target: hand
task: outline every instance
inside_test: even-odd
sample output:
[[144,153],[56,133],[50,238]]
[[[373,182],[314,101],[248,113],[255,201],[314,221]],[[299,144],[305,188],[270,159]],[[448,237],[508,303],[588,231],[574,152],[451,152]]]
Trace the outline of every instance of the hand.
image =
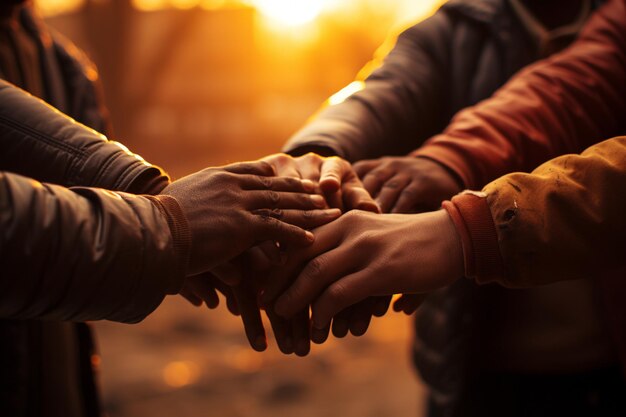
[[336,156],[330,157],[323,157],[313,153],[309,153],[299,157],[292,157],[286,154],[276,154],[268,156],[262,159],[272,165],[278,175],[309,180],[319,184],[319,191],[325,195],[329,205],[347,211],[355,209],[380,213],[380,209],[365,189],[349,162]]
[[[311,180],[319,184],[319,191],[324,194],[329,206],[340,208],[343,212],[355,209],[379,213],[380,209],[363,187],[361,183],[349,162],[335,156],[323,157],[314,153],[308,153],[299,157],[294,157],[284,154],[271,155],[262,159],[273,165],[279,175]],[[356,335],[363,335],[368,328],[372,315],[380,315],[384,305],[383,315],[389,303],[388,299],[377,300],[373,299],[348,308],[335,317],[332,327],[333,334],[338,337],[344,337],[349,331]],[[293,341],[295,353],[302,356],[309,352],[308,339],[308,313],[302,312],[296,316],[301,326],[307,325],[307,341],[302,337],[306,333],[296,325],[280,319],[272,310],[271,305],[266,311],[272,323],[277,340],[281,336],[287,343],[279,342],[279,346],[284,353],[289,353]],[[330,325],[326,330],[316,329],[311,333],[311,340],[316,343],[323,343],[327,338],[330,331]]]
[[462,191],[462,187],[459,182],[451,172],[438,163],[426,158],[416,157],[385,157],[380,159],[361,161],[354,164],[354,169],[362,180],[367,191],[374,197],[384,213],[412,213],[436,210],[440,207],[442,201],[448,199]]
[[218,290],[223,294],[226,300],[228,310],[234,315],[241,316],[243,322],[246,335],[252,348],[258,351],[264,351],[267,347],[266,337],[257,301],[258,298],[257,291],[252,287],[238,283],[231,286],[225,284],[223,279],[220,278],[212,273],[205,273],[195,276],[187,277],[180,294],[192,304],[199,307],[203,302],[211,309],[216,308],[219,304]]
[[393,307],[394,312],[402,312],[407,315],[411,315],[416,312],[422,303],[426,299],[427,294],[404,294],[394,302]]
[[316,188],[313,183],[292,178],[274,177],[275,172],[270,164],[261,161],[234,164],[219,168],[209,168],[175,181],[161,192],[176,198],[188,220],[192,234],[190,257],[187,275],[193,275],[210,270],[217,265],[227,262],[259,242],[270,240],[286,245],[306,246],[314,240],[312,233],[294,225],[298,224],[313,227],[317,224],[323,224],[339,216],[338,210],[319,210],[327,206],[322,196],[312,194]]
[[345,308],[371,296],[391,295],[397,293],[425,293],[448,285],[463,275],[463,258],[461,244],[455,228],[446,211],[441,211],[414,215],[377,215],[356,211],[350,212],[332,223],[316,229],[316,242],[309,247],[291,253],[285,267],[272,270],[264,296],[271,300],[291,282],[294,283],[276,300],[275,309],[278,314],[288,317],[312,303],[314,328],[324,328],[333,316]]

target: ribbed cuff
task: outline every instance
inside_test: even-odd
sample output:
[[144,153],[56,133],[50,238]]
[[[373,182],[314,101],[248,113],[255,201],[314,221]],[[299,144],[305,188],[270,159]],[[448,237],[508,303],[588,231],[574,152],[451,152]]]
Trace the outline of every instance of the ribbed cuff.
[[[146,195],[145,197],[154,202],[157,207],[165,216],[173,238],[173,246],[178,258],[178,269],[182,277],[186,276],[189,261],[192,238],[191,232],[188,221],[179,204],[174,197],[167,195],[162,195],[152,196]],[[179,288],[175,289],[168,289],[168,293],[173,294],[178,292]]]
[[499,248],[497,231],[485,196],[477,193],[465,192],[442,204],[443,208],[447,210],[455,225],[462,241],[466,277],[474,279],[481,284],[502,280],[506,272],[504,264]]

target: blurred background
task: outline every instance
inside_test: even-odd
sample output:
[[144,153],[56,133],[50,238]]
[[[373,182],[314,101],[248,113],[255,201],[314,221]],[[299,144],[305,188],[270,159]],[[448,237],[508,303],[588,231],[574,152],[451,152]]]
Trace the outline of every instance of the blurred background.
[[[356,74],[377,54],[382,54],[393,45],[393,34],[431,14],[443,0],[36,0],[49,25],[75,42],[98,65],[114,127],[114,137],[148,160],[165,168],[175,178],[208,166],[255,158],[280,151],[281,145],[329,98],[336,102],[346,95]],[[307,417],[392,417],[421,415],[423,390],[409,360],[411,319],[394,313],[374,321],[367,335],[359,338],[333,339],[321,346],[314,346],[307,359],[281,355],[272,342],[267,352],[257,353],[248,347],[239,319],[229,315],[221,305],[216,311],[193,307],[177,297],[168,298],[157,312],[137,326],[98,322],[96,326],[101,355],[99,376],[108,417],[212,416]]]

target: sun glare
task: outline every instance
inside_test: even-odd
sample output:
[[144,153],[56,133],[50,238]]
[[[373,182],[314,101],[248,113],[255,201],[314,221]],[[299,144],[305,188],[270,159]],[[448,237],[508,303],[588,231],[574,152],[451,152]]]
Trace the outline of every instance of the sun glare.
[[269,19],[277,23],[289,26],[296,26],[308,23],[314,20],[323,11],[325,1],[321,0],[251,0],[252,5],[256,7],[259,12]]

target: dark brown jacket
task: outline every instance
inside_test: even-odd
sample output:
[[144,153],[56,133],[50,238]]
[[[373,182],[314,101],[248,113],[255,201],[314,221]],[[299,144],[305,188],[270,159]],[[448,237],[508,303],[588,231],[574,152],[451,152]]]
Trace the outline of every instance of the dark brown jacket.
[[84,323],[64,321],[102,318],[135,323],[153,310],[167,292],[175,292],[182,276],[175,266],[163,264],[174,259],[167,221],[159,212],[160,202],[126,194],[116,194],[91,187],[142,194],[158,194],[170,181],[159,168],[147,163],[118,144],[78,122],[105,133],[108,128],[108,120],[100,96],[96,69],[73,44],[47,30],[29,7],[24,7],[18,21],[36,43],[44,88],[42,98],[53,108],[7,82],[0,81],[0,262],[2,266],[0,305],[0,415],[21,416],[96,416],[100,413],[91,365],[93,346],[88,327]]

